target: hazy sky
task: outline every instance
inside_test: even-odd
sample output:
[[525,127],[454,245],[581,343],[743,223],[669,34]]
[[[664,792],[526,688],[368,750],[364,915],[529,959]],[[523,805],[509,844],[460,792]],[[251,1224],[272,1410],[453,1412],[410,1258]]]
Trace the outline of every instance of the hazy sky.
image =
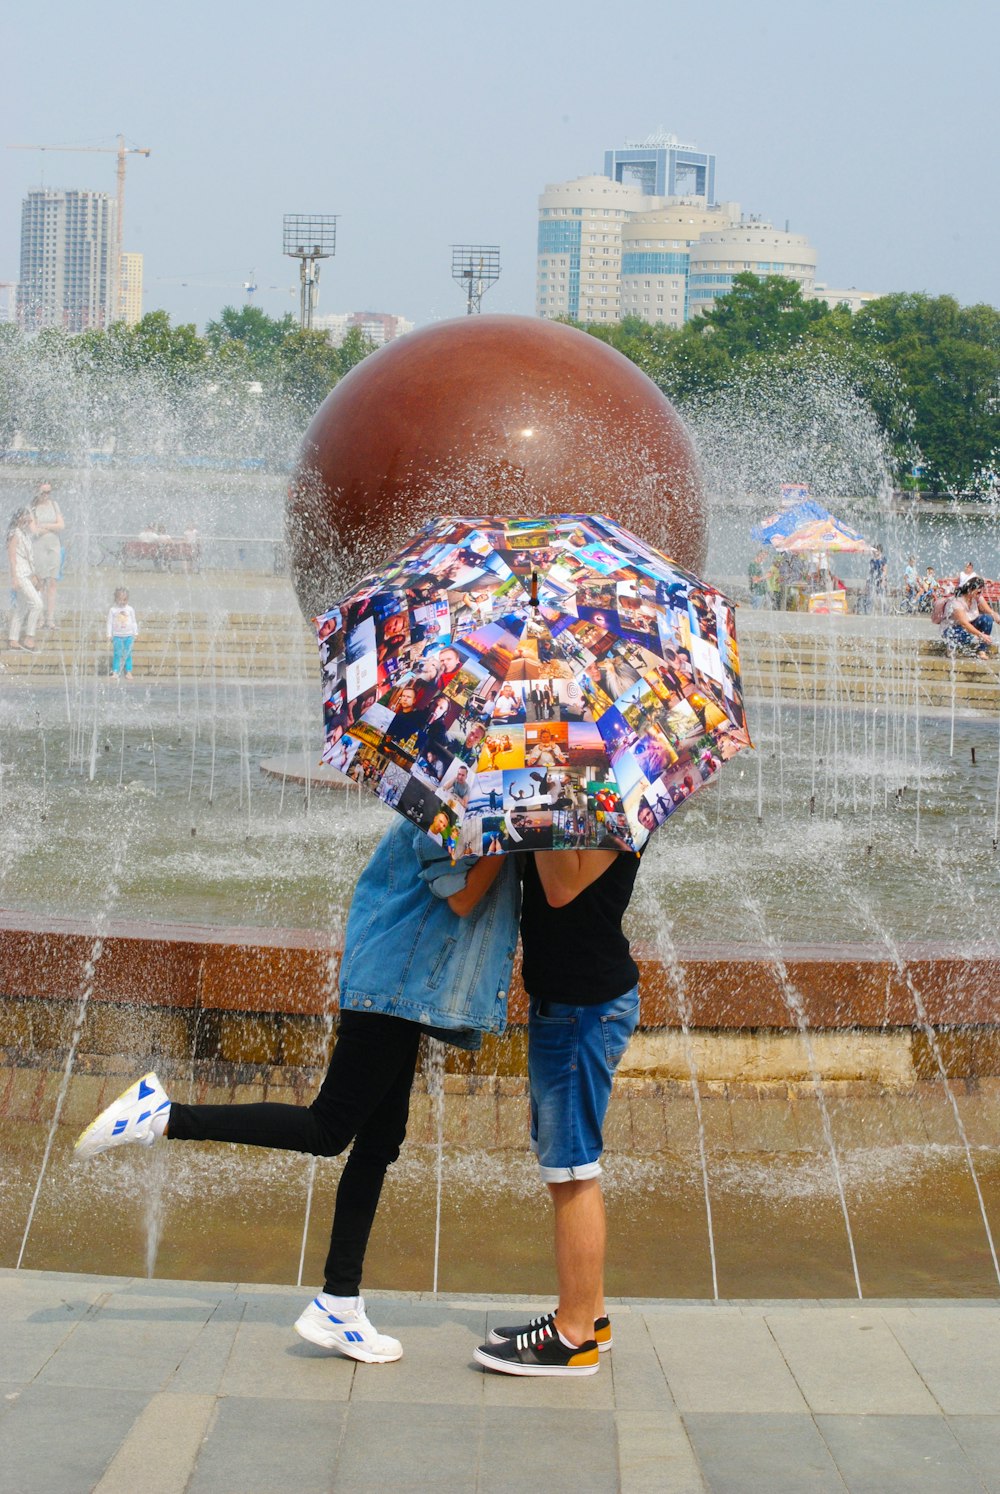
[[[537,198],[546,183],[601,171],[604,150],[662,128],[717,155],[717,195],[807,234],[819,252],[818,277],[834,286],[955,294],[961,302],[1000,302],[1000,196],[997,173],[1000,9],[992,0],[752,0],[619,5],[597,0],[509,0],[495,7],[435,0],[428,4],[266,4],[261,0],[178,0],[154,8],[113,0],[92,7],[54,0],[19,8],[5,23],[0,142],[114,146],[117,132],[153,155],[128,159],[125,247],[145,254],[145,306],[201,325],[227,303],[242,304],[242,283],[255,271],[259,305],[273,315],[297,309],[297,265],[280,254],[283,213],[339,213],[337,257],[324,265],[319,311],[370,309],[400,313],[419,323],[462,313],[461,290],[449,279],[451,242],[500,243],[503,271],[484,309],[532,313]],[[4,151],[0,151],[0,281],[18,278],[21,200],[32,185],[115,189],[114,156]]]

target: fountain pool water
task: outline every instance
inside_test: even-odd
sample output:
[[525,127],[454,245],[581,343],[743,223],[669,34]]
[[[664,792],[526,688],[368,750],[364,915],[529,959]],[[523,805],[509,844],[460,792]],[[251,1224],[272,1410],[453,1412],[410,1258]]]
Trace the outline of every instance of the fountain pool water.
[[[810,636],[822,667],[789,649],[796,690],[762,663],[747,703],[757,748],[732,764],[651,843],[630,928],[667,974],[671,1032],[646,1034],[625,1066],[608,1126],[613,1293],[684,1296],[996,1293],[991,1231],[998,1219],[996,990],[958,991],[954,1032],[942,1032],[940,992],[923,989],[927,950],[996,970],[998,721],[969,709],[928,713],[920,697],[919,625],[886,618],[863,623],[872,666],[858,685],[857,636],[834,619]],[[0,895],[7,933],[27,925],[89,929],[88,952],[38,995],[10,984],[1,1000],[3,1161],[0,1165],[0,1262],[27,1266],[312,1281],[340,1164],[244,1151],[165,1149],[77,1166],[68,1155],[72,1136],[114,1089],[155,1058],[177,1095],[304,1097],[325,1051],[332,1007],[299,1031],[285,1015],[280,1062],[216,1040],[228,1016],[145,1002],[142,979],[108,1003],[103,930],[154,930],[159,948],[195,925],[232,934],[238,944],[304,930],[337,936],[352,886],[386,819],[376,801],[260,774],[262,760],[311,754],[320,738],[314,656],[289,585],[248,543],[228,546],[228,567],[185,576],[127,576],[144,630],[132,684],[108,681],[91,635],[120,576],[114,564],[100,568],[101,536],[125,531],[125,516],[170,507],[169,528],[193,521],[206,537],[277,535],[282,482],[259,476],[185,478],[114,469],[68,481],[60,494],[80,563],[61,588],[62,630],[26,674],[4,680],[0,706]],[[392,1178],[372,1251],[370,1283],[440,1290],[549,1289],[549,1227],[525,1143],[522,1033],[486,1050],[479,1077],[428,1065],[415,1101],[410,1143]],[[831,429],[842,445],[835,482],[878,495],[881,468],[848,404],[842,418],[773,424],[766,470],[735,467],[732,425],[696,411],[695,433],[714,497],[709,577],[723,580],[744,565],[749,546],[733,546],[733,494],[793,476],[825,482]],[[752,954],[778,994],[761,1021],[743,988],[733,991],[719,1031],[705,1022],[697,964]],[[854,1009],[854,963],[875,951],[904,981],[880,1013]],[[806,947],[831,957],[821,1026],[809,1025],[790,964]],[[766,651],[790,620],[741,614],[744,664]],[[9,467],[1,479],[9,495],[30,477]],[[501,1194],[508,1230],[494,1228]]]

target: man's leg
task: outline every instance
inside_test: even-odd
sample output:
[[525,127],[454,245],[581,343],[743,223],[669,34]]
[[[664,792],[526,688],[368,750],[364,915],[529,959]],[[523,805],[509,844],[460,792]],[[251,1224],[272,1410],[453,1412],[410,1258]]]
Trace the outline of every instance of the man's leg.
[[603,1277],[606,1246],[606,1223],[600,1177],[570,1182],[548,1184],[554,1208],[555,1253],[559,1291],[556,1325],[561,1334],[572,1343],[580,1344],[593,1337],[595,1320],[604,1316]]

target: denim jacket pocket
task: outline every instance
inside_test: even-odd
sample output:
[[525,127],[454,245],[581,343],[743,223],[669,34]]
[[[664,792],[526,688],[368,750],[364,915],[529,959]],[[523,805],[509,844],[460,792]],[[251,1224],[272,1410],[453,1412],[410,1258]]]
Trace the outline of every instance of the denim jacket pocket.
[[426,984],[427,988],[432,990],[438,987],[447,968],[457,941],[454,936],[446,936],[442,941],[437,955],[427,975]]

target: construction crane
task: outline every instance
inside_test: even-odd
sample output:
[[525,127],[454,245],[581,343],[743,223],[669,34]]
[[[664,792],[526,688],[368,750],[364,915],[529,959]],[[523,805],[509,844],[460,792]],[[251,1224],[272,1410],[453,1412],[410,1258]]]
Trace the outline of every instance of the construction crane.
[[123,291],[121,267],[122,263],[126,165],[126,156],[131,153],[147,157],[151,156],[151,149],[126,146],[124,136],[119,133],[116,147],[57,145],[12,145],[7,148],[44,151],[112,153],[117,155],[117,199],[115,258],[117,317],[121,317],[123,310]]

